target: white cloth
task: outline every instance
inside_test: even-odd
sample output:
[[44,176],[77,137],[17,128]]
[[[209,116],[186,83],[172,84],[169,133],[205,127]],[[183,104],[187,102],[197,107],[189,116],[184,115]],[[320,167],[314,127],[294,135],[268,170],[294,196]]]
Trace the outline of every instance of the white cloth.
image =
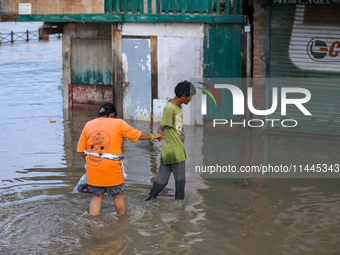
[[85,152],[84,150],[85,155],[96,156],[94,157],[99,157],[111,160],[120,161],[121,161],[121,166],[123,174],[123,175],[124,180],[127,176],[126,172],[125,171],[124,162],[124,158],[123,154],[122,156],[115,154],[103,153],[99,153],[89,152],[85,150]]

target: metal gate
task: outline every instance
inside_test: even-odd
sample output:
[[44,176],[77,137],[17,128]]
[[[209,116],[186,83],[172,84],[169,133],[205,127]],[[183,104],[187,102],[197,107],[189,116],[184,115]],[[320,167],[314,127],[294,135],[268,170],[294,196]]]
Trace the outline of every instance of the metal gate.
[[[336,135],[340,135],[340,25],[339,6],[288,5],[275,5],[271,7],[270,18],[270,57],[269,76],[267,96],[268,100],[267,105],[271,106],[272,98],[272,87],[279,87],[278,100],[278,107],[274,114],[269,116],[270,119],[294,119],[298,121],[298,126],[288,129],[290,131],[309,133],[318,133]],[[287,116],[281,116],[281,99],[280,87],[302,87],[308,89],[311,93],[311,98],[309,102],[304,105],[312,115],[307,117],[294,105],[287,109]],[[269,129],[276,130],[274,129],[282,130],[282,126],[278,124],[273,127],[269,126]],[[291,95],[295,98],[301,97],[301,95]],[[287,132],[287,128],[283,129]]]

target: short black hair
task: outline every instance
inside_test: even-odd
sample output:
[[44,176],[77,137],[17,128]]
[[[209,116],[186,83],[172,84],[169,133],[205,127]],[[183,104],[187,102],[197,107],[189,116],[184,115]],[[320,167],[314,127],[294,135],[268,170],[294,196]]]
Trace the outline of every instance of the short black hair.
[[183,95],[188,96],[192,96],[196,94],[196,90],[195,88],[189,81],[185,80],[177,84],[175,88],[175,93],[176,97],[181,98]]
[[116,110],[115,106],[111,103],[105,103],[101,105],[98,111],[98,116],[101,117],[106,115],[108,118],[110,113],[114,113],[114,116],[117,116]]

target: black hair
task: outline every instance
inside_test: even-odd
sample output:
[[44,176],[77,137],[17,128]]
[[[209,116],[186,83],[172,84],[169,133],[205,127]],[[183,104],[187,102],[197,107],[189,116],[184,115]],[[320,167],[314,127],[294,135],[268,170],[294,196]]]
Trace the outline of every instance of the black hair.
[[192,96],[196,94],[196,90],[194,86],[188,81],[185,80],[177,84],[175,88],[175,93],[176,97],[181,98],[183,95],[188,96]]
[[115,106],[111,103],[105,103],[101,105],[98,111],[98,116],[101,117],[106,115],[108,118],[110,113],[114,113],[115,118],[117,115]]

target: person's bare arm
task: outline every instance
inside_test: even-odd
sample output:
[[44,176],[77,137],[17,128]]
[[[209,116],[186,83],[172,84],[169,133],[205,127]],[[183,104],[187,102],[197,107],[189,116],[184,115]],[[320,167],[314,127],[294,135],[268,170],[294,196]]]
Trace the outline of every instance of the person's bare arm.
[[161,125],[158,129],[157,133],[161,134],[165,134],[163,132],[165,127],[167,127],[165,125]]
[[84,161],[86,156],[84,152],[80,152],[80,155],[83,157]]
[[161,135],[160,141],[164,139],[165,139],[165,134],[163,133],[164,129],[166,126],[167,125],[161,125],[158,129],[157,133]]
[[[139,140],[148,140],[152,139],[152,135],[150,134],[149,134],[142,132],[141,136],[140,136]],[[162,137],[162,135],[160,134],[155,134],[155,138],[153,139],[158,139]]]

